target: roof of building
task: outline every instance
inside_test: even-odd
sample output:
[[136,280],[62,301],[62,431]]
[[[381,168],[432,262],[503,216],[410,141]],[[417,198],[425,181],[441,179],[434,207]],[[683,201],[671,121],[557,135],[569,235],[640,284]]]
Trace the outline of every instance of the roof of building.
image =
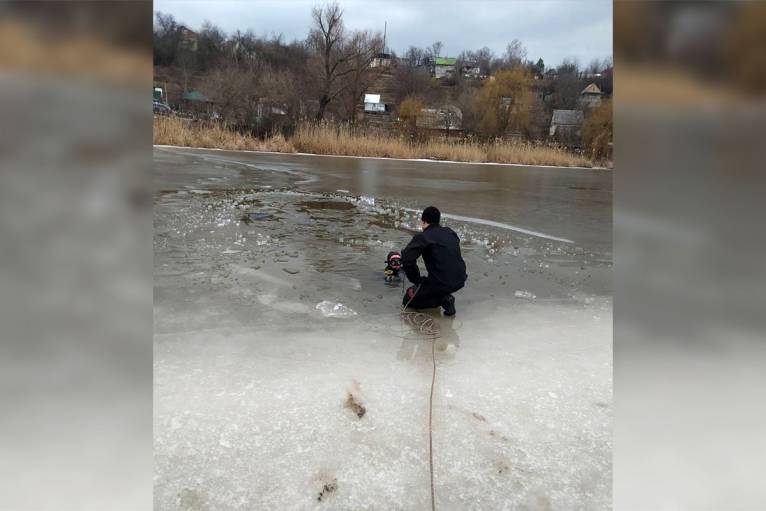
[[591,83],[581,92],[581,96],[583,94],[601,94],[601,90],[599,88],[595,83]]
[[457,58],[445,57],[436,57],[434,61],[435,65],[455,65],[457,61]]
[[200,91],[195,90],[184,93],[182,96],[182,100],[195,101],[210,102],[211,100],[205,96]]
[[554,110],[553,113],[551,124],[560,125],[581,125],[583,122],[583,112],[579,110]]

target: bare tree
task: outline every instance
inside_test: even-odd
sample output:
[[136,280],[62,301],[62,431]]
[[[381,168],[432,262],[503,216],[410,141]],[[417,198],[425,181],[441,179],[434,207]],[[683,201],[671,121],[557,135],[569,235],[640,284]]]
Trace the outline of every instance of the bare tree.
[[240,69],[231,62],[227,67],[216,69],[206,77],[204,87],[209,93],[210,98],[216,103],[217,111],[228,124],[240,127],[245,126],[252,115],[254,108],[251,98],[259,96],[255,91],[256,85],[249,72]]
[[441,51],[443,48],[443,44],[441,41],[437,41],[432,44],[430,48],[432,56],[435,58],[439,57],[441,55]]
[[527,51],[520,40],[514,39],[507,45],[504,57],[506,64],[509,68],[513,68],[521,66],[527,58]]
[[171,66],[174,62],[178,45],[180,40],[180,26],[175,20],[172,15],[158,12],[155,15],[156,20],[153,33],[153,40],[154,64],[160,66]]
[[191,79],[194,74],[196,67],[196,54],[188,49],[184,48],[177,51],[176,56],[176,64],[181,75],[183,86],[183,91],[188,92]]
[[347,44],[351,72],[346,77],[345,99],[346,115],[347,120],[356,121],[356,107],[369,87],[383,72],[383,67],[372,68],[370,64],[379,50],[383,48],[383,41],[381,36],[367,31],[360,31],[352,34]]
[[421,65],[412,63],[412,60],[406,60],[395,68],[393,72],[394,78],[393,85],[396,102],[400,102],[409,96],[417,96],[421,98],[428,98],[430,90],[434,87],[429,71]]
[[201,72],[205,72],[212,69],[215,69],[224,53],[224,47],[226,39],[225,33],[218,27],[214,25],[209,21],[205,21],[199,34],[198,43],[197,59],[198,67]]
[[319,8],[313,8],[312,15],[315,26],[309,34],[308,43],[314,53],[313,70],[317,79],[319,106],[316,117],[318,121],[323,119],[328,105],[336,99],[348,88],[352,86],[353,80],[345,79],[348,75],[362,71],[368,68],[376,53],[380,51],[382,45],[376,41],[383,40],[376,37],[364,44],[352,44],[347,41],[342,18],[343,13],[337,3],[332,3]]
[[598,74],[607,67],[606,63],[597,58],[595,58],[590,62],[586,68],[585,72],[589,75],[594,75]]
[[405,61],[411,66],[416,67],[421,66],[425,64],[426,54],[427,52],[420,48],[414,46],[410,46],[403,56]]
[[566,58],[557,68],[556,77],[552,84],[553,94],[553,100],[550,106],[555,109],[576,109],[579,95],[583,88],[587,85],[587,81],[581,78],[582,73],[580,71],[579,65],[576,59]]
[[487,47],[483,47],[475,52],[473,52],[472,56],[475,60],[476,64],[479,65],[481,74],[486,76],[490,74],[491,68],[491,63],[494,57],[494,55],[491,49]]

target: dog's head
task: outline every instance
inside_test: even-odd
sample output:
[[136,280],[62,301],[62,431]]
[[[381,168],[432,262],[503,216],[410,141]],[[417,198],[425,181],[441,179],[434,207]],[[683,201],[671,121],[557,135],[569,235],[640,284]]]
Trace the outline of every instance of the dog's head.
[[389,267],[395,270],[399,270],[401,267],[401,256],[399,252],[389,252],[386,262]]

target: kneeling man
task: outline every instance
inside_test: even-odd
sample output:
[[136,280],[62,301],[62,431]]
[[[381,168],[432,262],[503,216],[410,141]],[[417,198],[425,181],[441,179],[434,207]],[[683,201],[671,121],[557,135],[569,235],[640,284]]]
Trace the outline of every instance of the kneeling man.
[[[403,305],[417,309],[443,307],[445,316],[453,316],[456,312],[452,294],[463,287],[467,278],[465,263],[461,255],[459,238],[452,229],[440,225],[440,212],[436,207],[428,206],[421,215],[422,232],[415,235],[402,252],[402,266],[408,279],[413,285],[408,288],[403,300]],[[428,273],[425,278],[420,275],[417,259],[422,256]]]

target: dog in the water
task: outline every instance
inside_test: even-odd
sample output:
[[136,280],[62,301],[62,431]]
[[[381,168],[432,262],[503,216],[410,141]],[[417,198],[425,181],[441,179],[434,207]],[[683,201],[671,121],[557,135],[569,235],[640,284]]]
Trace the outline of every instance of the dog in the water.
[[401,253],[394,251],[389,252],[386,260],[386,266],[384,270],[384,277],[387,282],[392,282],[392,281],[400,279],[400,272],[402,268],[401,263]]

